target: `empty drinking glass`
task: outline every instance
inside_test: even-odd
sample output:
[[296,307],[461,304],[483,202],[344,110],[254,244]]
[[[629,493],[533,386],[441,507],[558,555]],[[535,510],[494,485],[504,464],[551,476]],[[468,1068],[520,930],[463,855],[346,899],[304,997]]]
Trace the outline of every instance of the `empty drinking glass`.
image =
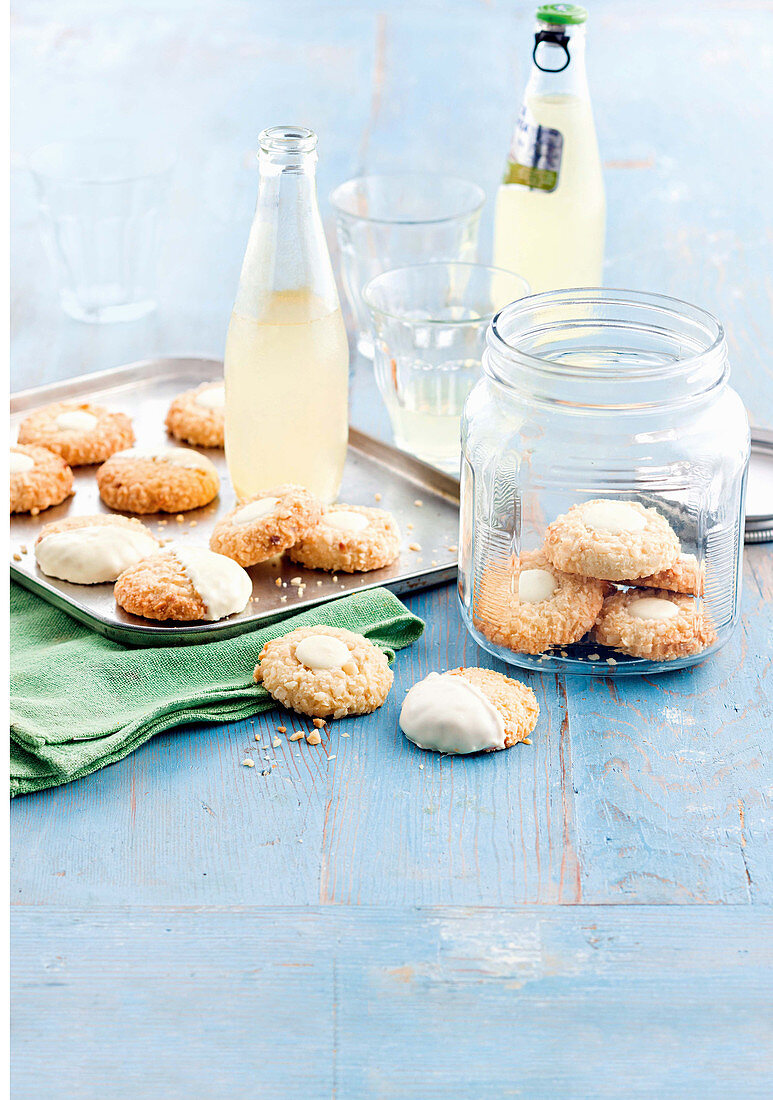
[[370,359],[373,355],[367,311],[361,296],[363,285],[380,272],[410,264],[439,260],[472,261],[476,260],[479,224],[486,193],[476,184],[460,178],[438,174],[396,173],[365,176],[347,181],[332,191],[331,202],[335,211],[343,283],[356,325],[358,350]]
[[92,322],[131,321],[148,313],[156,307],[156,293],[159,223],[167,188],[170,163],[168,156],[145,148],[116,141],[53,143],[35,152],[29,160],[37,191],[44,242],[59,285],[61,305],[67,314],[78,320]]
[[476,264],[433,262],[383,272],[366,285],[362,296],[370,313],[375,353],[375,373],[379,388],[388,410],[397,446],[450,473],[458,473],[460,452],[460,417],[466,397],[481,374],[481,360],[489,322],[502,307],[530,293],[527,283],[519,275],[500,269]]

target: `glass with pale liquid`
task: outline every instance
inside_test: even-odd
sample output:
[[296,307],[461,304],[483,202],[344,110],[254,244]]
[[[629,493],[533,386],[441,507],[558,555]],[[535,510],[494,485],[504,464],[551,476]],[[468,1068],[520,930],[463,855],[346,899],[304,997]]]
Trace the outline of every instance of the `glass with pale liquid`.
[[460,416],[467,396],[479,377],[487,327],[498,310],[529,293],[527,282],[512,272],[477,264],[436,262],[401,268],[378,275],[362,291],[370,315],[375,354],[374,359],[377,383],[390,415],[396,446],[447,472],[458,473],[460,450]]

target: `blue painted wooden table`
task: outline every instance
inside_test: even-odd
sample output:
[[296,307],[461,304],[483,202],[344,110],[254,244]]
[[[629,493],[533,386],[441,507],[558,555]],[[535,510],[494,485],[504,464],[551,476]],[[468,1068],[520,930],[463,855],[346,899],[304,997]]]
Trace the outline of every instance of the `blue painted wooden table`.
[[[334,724],[328,752],[283,742],[270,776],[240,766],[254,731],[251,723],[187,728],[155,739],[127,760],[88,779],[13,803],[14,1093],[17,1098],[378,1098],[770,1096],[773,1089],[771,783],[771,549],[762,545],[745,553],[743,620],[733,643],[703,667],[649,680],[612,681],[530,675],[542,712],[532,746],[476,759],[429,758],[405,742],[396,725],[405,688],[431,669],[490,662],[465,635],[450,585],[407,601],[428,623],[423,639],[397,657],[392,697],[375,716]],[[525,73],[532,5],[512,0],[316,3],[221,0],[16,0],[14,18],[13,381],[17,389],[159,353],[220,353],[256,191],[252,153],[259,128],[282,120],[306,123],[320,134],[320,192],[366,168],[435,168],[473,177],[494,193]],[[727,323],[735,382],[756,423],[773,425],[771,147],[773,6],[715,1],[696,7],[598,0],[589,23],[589,66],[609,196],[607,283],[672,293],[708,307]],[[161,309],[144,323],[97,328],[64,319],[40,247],[26,154],[48,140],[85,134],[149,135],[175,149],[177,164],[163,260]],[[388,432],[366,363],[353,378],[353,419],[374,432]],[[265,738],[275,723],[270,714],[254,723]]]

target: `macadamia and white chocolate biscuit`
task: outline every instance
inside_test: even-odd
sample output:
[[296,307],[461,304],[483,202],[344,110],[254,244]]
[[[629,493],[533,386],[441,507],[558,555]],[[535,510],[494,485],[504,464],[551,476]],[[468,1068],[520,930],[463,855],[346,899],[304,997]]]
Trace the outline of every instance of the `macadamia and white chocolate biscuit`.
[[371,571],[390,565],[400,556],[400,533],[394,517],[388,512],[380,509],[354,505],[338,504],[325,509],[318,523],[305,534],[288,552],[292,560],[309,568],[346,573]]
[[231,559],[199,547],[176,547],[162,550],[122,573],[115,585],[114,593],[117,604],[131,614],[151,619],[184,621],[219,620],[244,610],[252,594],[252,583],[247,573]]
[[95,584],[114,581],[123,571],[157,550],[159,545],[155,537],[137,520],[126,517],[97,514],[92,516],[72,517],[49,524],[43,528],[35,544],[35,557],[40,570],[49,576],[78,584]]
[[20,426],[18,441],[23,444],[38,444],[61,456],[71,467],[103,462],[116,452],[131,446],[134,442],[134,435],[129,418],[124,413],[111,412],[103,407],[86,403],[64,402],[43,407],[27,416]]
[[399,722],[404,735],[420,748],[447,754],[463,754],[500,750],[528,740],[537,720],[539,709],[534,693],[526,686],[491,670],[475,668],[461,668],[442,674],[432,673],[412,687],[403,701]]
[[384,652],[363,636],[347,630],[326,626],[300,628],[267,643],[260,652],[254,676],[278,702],[291,709],[310,716],[340,718],[350,715],[370,713],[382,705],[392,685],[393,675]]
[[580,640],[593,626],[609,587],[606,582],[562,572],[550,562],[541,550],[524,552],[511,566],[485,571],[473,603],[473,620],[477,629],[494,643],[517,652],[536,654],[555,646],[571,644]]
[[704,572],[694,555],[679,554],[675,562],[670,568],[651,575],[626,582],[633,586],[645,588],[657,588],[692,595],[703,595],[704,589]]
[[224,383],[220,381],[205,383],[194,389],[186,391],[173,400],[164,422],[168,431],[179,440],[198,446],[217,448],[224,448],[224,415],[225,393]]
[[181,512],[201,507],[211,502],[219,493],[219,477],[214,465],[207,457],[187,448],[165,448],[157,451],[134,448],[114,454],[98,471],[97,480],[101,498],[108,506],[120,511],[142,514],[162,512]]
[[60,503],[73,493],[73,474],[68,464],[58,455],[44,447],[33,445],[12,445],[10,449],[9,465],[10,473],[10,513],[28,512],[34,514]]
[[302,486],[283,485],[259,494],[250,500],[242,502],[217,523],[210,538],[210,549],[232,558],[245,567],[268,559],[292,547],[318,523],[322,509],[316,497]]
[[679,539],[665,519],[655,508],[646,508],[637,502],[608,499],[595,499],[575,505],[548,526],[544,543],[545,553],[554,566],[562,571],[610,581],[623,582],[652,574],[672,567],[680,551]]
[[697,609],[695,599],[691,596],[664,590],[648,589],[633,589],[625,592],[616,592],[606,600],[593,631],[594,638],[599,644],[613,648],[631,656],[657,661],[673,660],[698,653],[712,645],[716,640],[716,631],[703,609]]

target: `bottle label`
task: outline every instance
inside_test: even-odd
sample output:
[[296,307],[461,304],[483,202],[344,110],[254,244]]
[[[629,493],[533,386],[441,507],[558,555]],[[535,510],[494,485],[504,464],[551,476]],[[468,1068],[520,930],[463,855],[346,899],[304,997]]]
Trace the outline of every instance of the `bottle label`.
[[551,192],[557,187],[562,156],[563,136],[560,131],[538,125],[525,103],[521,109],[509,155],[503,182]]

